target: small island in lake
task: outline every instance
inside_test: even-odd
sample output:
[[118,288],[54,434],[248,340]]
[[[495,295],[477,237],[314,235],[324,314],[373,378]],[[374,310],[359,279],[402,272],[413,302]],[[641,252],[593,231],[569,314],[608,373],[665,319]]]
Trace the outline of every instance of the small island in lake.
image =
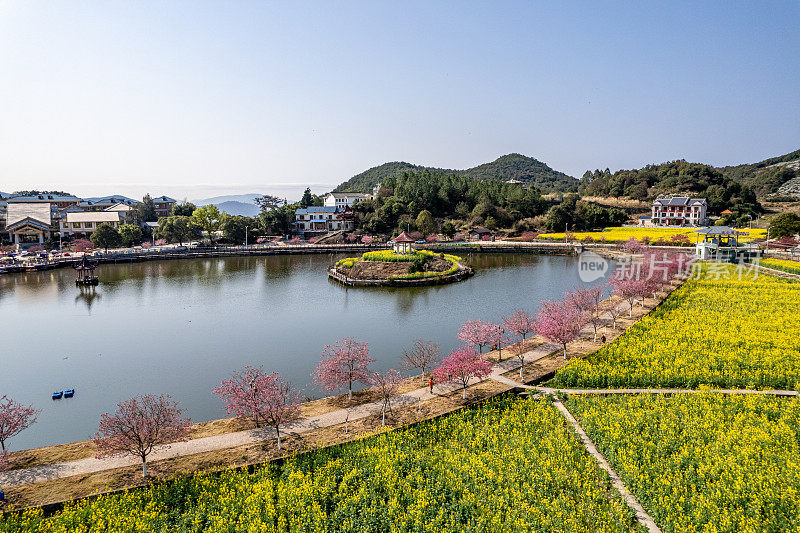
[[413,250],[402,239],[404,233],[395,240],[395,249],[365,252],[361,257],[346,258],[341,260],[329,269],[329,277],[349,286],[410,286],[440,284],[460,281],[467,278],[473,274],[473,270],[458,256],[424,250]]

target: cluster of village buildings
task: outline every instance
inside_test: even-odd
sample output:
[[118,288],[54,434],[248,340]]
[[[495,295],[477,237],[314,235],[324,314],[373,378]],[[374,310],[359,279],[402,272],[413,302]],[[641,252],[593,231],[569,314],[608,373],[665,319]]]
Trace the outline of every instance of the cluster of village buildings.
[[374,198],[374,195],[362,193],[333,193],[325,194],[323,206],[300,208],[295,211],[295,226],[297,234],[305,237],[337,231],[349,232],[354,230],[355,218],[352,206],[361,201]]
[[[56,236],[89,238],[100,224],[107,223],[115,227],[128,222],[131,210],[139,201],[120,195],[91,198],[80,198],[70,195],[39,194],[30,196],[12,196],[8,198],[0,198],[0,233],[7,234],[7,238],[16,244],[35,242],[41,243]],[[165,195],[153,198],[156,213],[159,218],[170,215],[176,200]]]
[[[374,198],[374,194],[354,193],[330,193],[325,196],[324,206],[303,208],[295,210],[295,226],[299,235],[340,231],[349,231],[353,229],[354,219],[351,207],[362,200]],[[708,205],[705,199],[700,199],[681,196],[669,196],[654,200],[651,207],[651,214],[638,217],[638,225],[651,226],[687,226],[698,227],[708,225],[709,219],[707,212]]]
[[[14,196],[0,200],[0,233],[6,233],[9,240],[15,243],[32,242],[42,243],[53,236],[88,238],[100,224],[107,223],[116,227],[129,221],[130,211],[139,201],[120,195],[91,198],[79,198],[75,196],[41,194],[33,196]],[[324,205],[300,208],[295,211],[295,232],[304,238],[338,231],[349,232],[355,230],[355,215],[352,208],[358,202],[375,197],[376,191],[372,194],[343,192],[327,193],[324,198]],[[706,200],[680,196],[673,196],[653,200],[651,214],[639,217],[638,224],[649,226],[703,226],[709,223]],[[153,199],[158,217],[169,216],[176,200],[166,196],[160,196]]]

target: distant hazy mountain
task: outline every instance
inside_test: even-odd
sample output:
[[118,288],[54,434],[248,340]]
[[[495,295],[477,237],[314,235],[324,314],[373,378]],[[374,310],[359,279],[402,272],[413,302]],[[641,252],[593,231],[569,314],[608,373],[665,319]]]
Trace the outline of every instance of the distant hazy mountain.
[[220,196],[193,201],[196,206],[201,207],[207,205],[216,205],[219,210],[231,215],[239,215],[251,217],[258,215],[260,209],[255,202],[255,198],[262,196],[261,194],[251,194],[229,195]]
[[9,193],[1,192],[0,193],[0,198],[5,198],[9,196]]
[[514,179],[536,187],[545,192],[567,192],[576,191],[579,184],[578,180],[562,172],[556,171],[544,163],[533,158],[519,154],[507,154],[490,163],[486,163],[472,168],[463,170],[443,169],[431,167],[426,167],[405,162],[393,162],[374,167],[351,178],[337,187],[334,191],[341,192],[370,192],[373,186],[389,177],[396,178],[409,171],[428,169],[433,172],[438,172],[465,176],[481,180],[491,179],[508,180]]
[[214,203],[221,212],[224,212],[230,215],[239,215],[253,217],[259,214],[260,209],[257,205],[235,201],[227,201],[225,202]]
[[229,195],[220,196],[193,201],[191,202],[198,206],[203,206],[211,204],[218,205],[225,202],[237,202],[255,205],[255,198],[262,196],[263,195],[252,193],[251,194]]

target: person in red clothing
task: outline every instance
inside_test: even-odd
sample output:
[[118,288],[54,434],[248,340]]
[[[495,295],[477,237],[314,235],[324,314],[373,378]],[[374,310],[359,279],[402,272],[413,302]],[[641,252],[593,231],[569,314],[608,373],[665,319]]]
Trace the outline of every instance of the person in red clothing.
[[430,377],[429,382],[430,392],[432,395],[433,391],[434,381],[432,377]]

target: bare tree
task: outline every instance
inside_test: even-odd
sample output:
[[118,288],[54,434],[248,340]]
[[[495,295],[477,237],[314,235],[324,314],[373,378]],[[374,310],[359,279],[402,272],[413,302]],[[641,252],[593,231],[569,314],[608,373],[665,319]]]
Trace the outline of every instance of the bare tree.
[[411,349],[404,349],[402,357],[404,366],[409,369],[417,368],[424,374],[435,366],[439,358],[439,344],[421,339],[416,339]]
[[382,398],[382,425],[385,425],[385,417],[387,409],[391,412],[391,407],[390,403],[391,399],[397,392],[402,376],[398,371],[391,369],[384,373],[373,372],[369,382],[378,388]]

